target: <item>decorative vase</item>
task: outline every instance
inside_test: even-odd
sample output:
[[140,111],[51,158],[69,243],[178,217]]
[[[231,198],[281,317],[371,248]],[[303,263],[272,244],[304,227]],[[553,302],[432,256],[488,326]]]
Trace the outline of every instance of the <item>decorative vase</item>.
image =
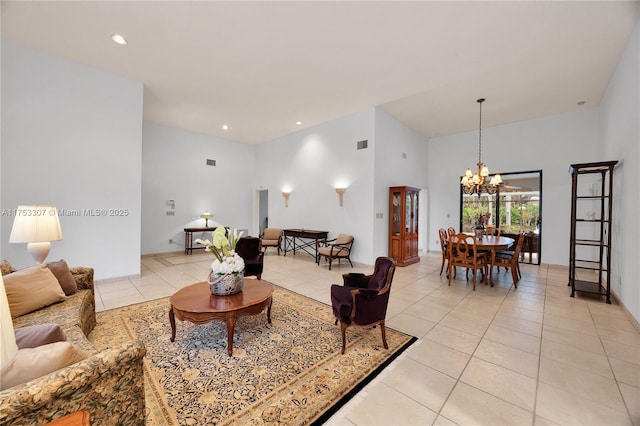
[[244,278],[244,274],[243,272],[228,274],[216,275],[213,271],[209,274],[209,278],[208,280],[210,288],[212,294],[218,296],[229,296],[240,292],[243,290]]
[[475,227],[474,232],[475,236],[477,240],[482,240],[483,238],[484,230],[484,226],[480,224]]

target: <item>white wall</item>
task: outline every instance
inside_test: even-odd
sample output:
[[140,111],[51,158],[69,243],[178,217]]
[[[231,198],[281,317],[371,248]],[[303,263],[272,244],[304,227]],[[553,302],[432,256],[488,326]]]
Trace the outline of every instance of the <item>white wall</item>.
[[637,279],[638,251],[637,245],[640,240],[640,229],[638,225],[638,213],[640,209],[640,188],[638,174],[640,167],[640,60],[639,56],[640,46],[640,22],[636,27],[623,53],[617,68],[610,81],[600,106],[601,160],[620,160],[614,171],[613,210],[611,287],[636,319],[640,320],[640,290]]
[[[503,173],[534,170],[543,170],[542,207],[542,263],[568,265],[569,251],[571,181],[568,171],[569,164],[598,161],[598,109],[588,109],[583,111],[556,115],[539,119],[482,129],[482,159],[493,173]],[[438,228],[452,226],[458,229],[460,217],[459,211],[460,177],[467,167],[474,167],[477,161],[478,133],[474,131],[428,140],[428,176],[430,201],[429,222],[429,249],[433,251],[441,250],[436,242]]]
[[[206,210],[214,215],[209,221],[209,225],[222,225],[238,229],[246,229],[255,236],[257,231],[251,230],[253,215],[255,168],[255,146],[235,143],[209,136],[145,122],[143,135],[142,176],[142,254],[169,252],[184,249],[184,227],[203,227],[206,221],[199,216]],[[207,166],[206,159],[216,160],[216,166]],[[168,200],[175,200],[175,210],[169,206]],[[166,211],[173,211],[175,216],[167,216]],[[194,239],[202,236],[194,234]],[[169,244],[171,238],[175,243]]]
[[[64,240],[52,243],[49,260],[66,259],[71,266],[94,266],[96,279],[140,274],[140,214],[142,119],[142,85],[52,56],[40,53],[2,41],[2,113],[1,209],[13,209],[22,204],[50,204],[65,210],[102,209],[127,209],[127,216],[64,216],[60,218]],[[26,244],[8,244],[13,216],[2,215],[2,256],[18,267],[31,266],[34,262],[26,251]]]
[[376,109],[375,120],[375,139],[376,143],[375,158],[375,177],[374,206],[375,212],[383,213],[383,218],[375,220],[374,233],[375,237],[374,248],[374,257],[389,255],[389,186],[410,186],[423,188],[420,194],[419,207],[419,249],[425,251],[427,234],[426,220],[428,208],[427,198],[427,145],[426,138],[409,128],[381,109]]
[[[268,142],[257,146],[256,185],[268,190],[269,226],[279,228],[302,228],[329,231],[329,238],[335,238],[339,233],[354,234],[355,240],[351,257],[353,261],[369,264],[373,264],[373,222],[374,218],[373,199],[374,173],[373,166],[375,145],[374,136],[374,109],[369,109]],[[337,193],[334,188],[338,185],[347,185],[343,207],[339,206]],[[366,138],[369,142],[369,149],[356,150],[356,143]],[[286,188],[290,189],[289,207],[285,209],[282,191]]]

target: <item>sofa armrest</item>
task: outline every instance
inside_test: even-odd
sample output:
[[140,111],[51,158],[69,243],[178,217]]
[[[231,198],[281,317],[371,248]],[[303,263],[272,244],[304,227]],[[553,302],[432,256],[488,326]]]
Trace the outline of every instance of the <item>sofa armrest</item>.
[[143,360],[146,350],[143,343],[137,339],[112,348],[106,349],[72,365],[31,381],[0,392],[0,424],[5,425],[43,424],[47,422],[81,410],[88,410],[91,414],[91,422],[96,425],[117,424],[140,426],[145,425],[145,408]]
[[91,289],[93,292],[94,286],[94,269],[87,267],[71,267],[70,270],[76,282],[78,289]]

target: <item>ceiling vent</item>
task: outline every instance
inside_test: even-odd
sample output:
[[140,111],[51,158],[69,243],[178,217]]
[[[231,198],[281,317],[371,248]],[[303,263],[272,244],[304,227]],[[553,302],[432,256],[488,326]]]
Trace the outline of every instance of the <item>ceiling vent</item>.
[[357,150],[367,149],[368,147],[368,140],[357,141]]
[[207,165],[212,166],[216,166],[216,160],[211,159],[207,159],[206,162]]

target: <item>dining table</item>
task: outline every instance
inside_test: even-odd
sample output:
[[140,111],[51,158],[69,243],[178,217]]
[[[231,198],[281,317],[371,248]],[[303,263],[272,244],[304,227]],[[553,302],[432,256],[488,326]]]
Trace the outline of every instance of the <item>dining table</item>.
[[[478,250],[483,251],[490,251],[490,257],[489,282],[493,288],[494,284],[492,278],[493,269],[495,262],[496,250],[505,250],[512,246],[515,241],[513,238],[500,236],[485,235],[480,238],[476,238],[474,233],[464,233],[475,238],[476,245]],[[455,242],[455,235],[450,237]]]

